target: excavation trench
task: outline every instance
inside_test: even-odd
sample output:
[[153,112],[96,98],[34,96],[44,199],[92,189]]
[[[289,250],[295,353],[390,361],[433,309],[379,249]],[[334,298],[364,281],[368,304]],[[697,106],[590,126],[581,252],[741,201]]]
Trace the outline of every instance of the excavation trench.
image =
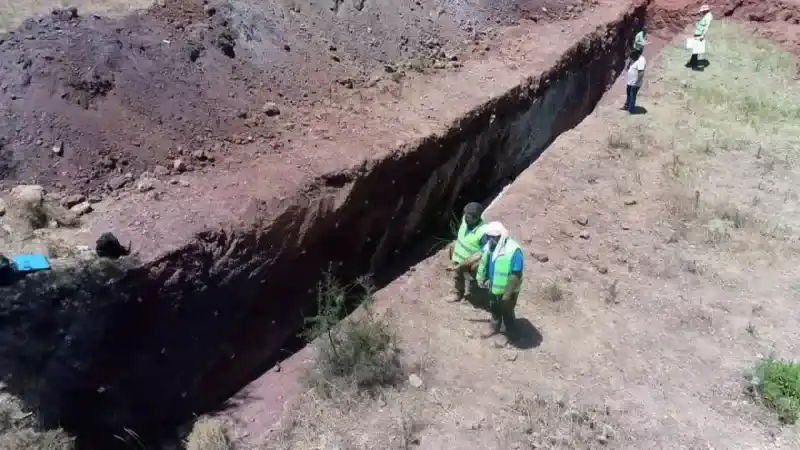
[[5,348],[14,349],[3,356],[11,387],[35,408],[46,425],[62,425],[81,437],[85,448],[111,448],[106,438],[133,430],[147,440],[191,418],[193,414],[215,408],[278,359],[288,356],[282,350],[303,324],[302,316],[313,306],[313,289],[322,272],[330,267],[338,278],[345,281],[369,272],[385,283],[418,258],[419,243],[432,236],[442,236],[452,212],[474,199],[484,199],[526,169],[559,134],[575,126],[590,113],[623,68],[627,44],[646,14],[645,1],[572,46],[553,68],[462,117],[445,135],[430,136],[379,161],[319,179],[278,213],[254,211],[253,227],[204,232],[178,251],[121,272],[86,270],[56,282],[48,275],[30,278],[11,291],[0,293],[13,302],[3,320],[7,330]]

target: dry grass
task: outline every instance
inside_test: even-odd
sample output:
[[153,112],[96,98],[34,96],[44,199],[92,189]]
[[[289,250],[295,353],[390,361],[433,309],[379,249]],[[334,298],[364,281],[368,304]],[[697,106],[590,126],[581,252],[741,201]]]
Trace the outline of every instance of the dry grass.
[[138,9],[146,8],[153,4],[154,0],[135,0],[129,1],[111,0],[0,0],[0,33],[12,30],[18,26],[26,19],[30,17],[47,14],[53,9],[74,6],[78,8],[79,13],[88,14],[115,15],[122,15]]
[[235,449],[233,441],[230,436],[228,424],[222,420],[210,417],[201,417],[194,423],[191,431],[185,441],[185,446],[186,450],[231,450]]
[[19,403],[7,394],[0,394],[0,449],[7,450],[74,450],[74,440],[62,430],[37,430],[33,425],[30,415],[23,413]]
[[[310,341],[318,339],[319,347],[315,367],[305,380],[325,397],[334,397],[353,390],[366,393],[374,393],[380,388],[393,385],[403,379],[403,372],[394,332],[386,319],[373,313],[371,305],[374,301],[374,288],[368,278],[361,279],[354,286],[343,286],[328,273],[318,287],[317,315],[307,320],[310,325],[306,335]],[[357,296],[364,313],[345,321],[339,322],[348,312],[347,306],[353,302],[353,296]]]

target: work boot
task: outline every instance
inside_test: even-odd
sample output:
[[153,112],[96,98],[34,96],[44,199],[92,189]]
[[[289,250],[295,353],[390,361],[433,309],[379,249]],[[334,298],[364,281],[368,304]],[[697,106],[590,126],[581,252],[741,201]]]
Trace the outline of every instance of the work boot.
[[489,327],[487,327],[487,331],[480,336],[484,339],[487,339],[497,335],[501,332],[502,323],[493,319],[492,320]]

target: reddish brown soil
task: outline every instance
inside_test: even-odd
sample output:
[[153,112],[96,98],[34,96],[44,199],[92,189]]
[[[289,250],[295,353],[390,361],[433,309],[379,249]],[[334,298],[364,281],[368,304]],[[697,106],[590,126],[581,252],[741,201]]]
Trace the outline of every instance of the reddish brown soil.
[[[524,18],[543,22],[576,16],[589,4],[583,1],[535,0],[492,2],[482,7],[465,7],[454,4],[368,4],[359,10],[339,2],[298,6],[290,2],[254,3],[234,1],[206,6],[199,0],[181,0],[118,20],[56,11],[49,16],[27,21],[20,29],[0,40],[0,178],[7,183],[33,182],[83,193],[105,189],[110,177],[156,170],[155,166],[172,167],[174,158],[184,158],[190,171],[250,157],[239,153],[236,145],[257,140],[269,151],[282,147],[283,131],[309,115],[336,90],[361,88],[373,72],[382,73],[384,64],[393,64],[443,49],[458,54],[464,42],[476,43],[492,31],[490,27]],[[268,117],[261,109],[268,100],[279,104],[280,117]],[[52,154],[53,145],[63,146],[63,157]],[[434,13],[440,18],[434,22],[427,18]]]

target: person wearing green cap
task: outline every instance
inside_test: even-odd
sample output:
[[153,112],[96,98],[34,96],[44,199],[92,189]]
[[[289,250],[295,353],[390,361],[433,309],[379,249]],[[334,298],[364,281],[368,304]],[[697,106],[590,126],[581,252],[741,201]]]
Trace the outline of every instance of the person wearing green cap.
[[448,270],[454,274],[452,291],[449,296],[449,301],[456,302],[463,300],[467,293],[469,281],[467,278],[468,274],[473,280],[481,258],[481,242],[484,236],[485,225],[482,219],[483,208],[481,204],[474,202],[465,205],[460,226],[455,240],[449,246],[449,263]]

